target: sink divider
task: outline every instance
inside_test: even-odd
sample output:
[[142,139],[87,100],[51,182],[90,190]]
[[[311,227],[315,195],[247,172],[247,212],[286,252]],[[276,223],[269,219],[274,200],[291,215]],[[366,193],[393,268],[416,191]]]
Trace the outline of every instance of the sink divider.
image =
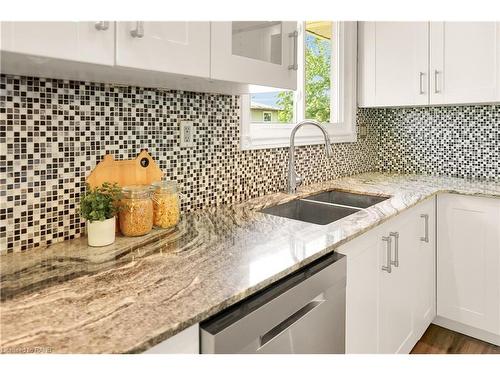
[[327,202],[322,201],[312,200],[305,198],[299,198],[298,200],[321,204],[326,205],[340,207],[354,209],[360,210],[364,209],[364,208],[353,206],[340,204]]

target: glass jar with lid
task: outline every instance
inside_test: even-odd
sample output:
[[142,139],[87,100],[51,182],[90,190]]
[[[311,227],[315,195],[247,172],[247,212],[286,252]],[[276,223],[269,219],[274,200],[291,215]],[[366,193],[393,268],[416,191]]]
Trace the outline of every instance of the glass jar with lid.
[[154,223],[155,226],[161,228],[170,228],[176,226],[180,220],[180,200],[177,183],[173,181],[160,181],[152,183],[153,191],[153,201]]
[[152,190],[150,186],[134,185],[122,187],[122,191],[123,195],[120,203],[119,219],[120,229],[123,235],[128,236],[139,236],[147,234],[152,230],[153,224],[153,213]]

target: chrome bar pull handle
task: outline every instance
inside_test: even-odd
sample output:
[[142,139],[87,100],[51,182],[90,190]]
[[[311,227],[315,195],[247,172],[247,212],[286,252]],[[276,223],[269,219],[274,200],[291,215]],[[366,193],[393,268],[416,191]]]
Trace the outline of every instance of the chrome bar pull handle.
[[96,30],[97,29],[99,31],[105,31],[109,29],[109,22],[107,21],[99,21],[94,24]]
[[296,30],[288,34],[289,38],[293,38],[293,63],[287,67],[290,70],[298,70],[298,31]]
[[425,94],[423,78],[424,78],[425,74],[424,72],[419,72],[419,94],[421,95]]
[[440,93],[439,87],[438,84],[438,77],[440,73],[438,70],[434,70],[434,93],[436,94]]
[[429,215],[427,214],[421,214],[420,217],[424,219],[425,223],[425,235],[424,237],[420,237],[420,240],[427,243],[429,242]]
[[390,232],[390,236],[394,238],[394,255],[395,259],[393,262],[391,259],[391,264],[395,266],[395,267],[399,267],[399,232]]
[[275,338],[280,334],[290,329],[292,325],[296,323],[301,319],[305,318],[309,312],[315,309],[320,307],[326,300],[323,299],[319,300],[314,300],[310,302],[306,305],[294,313],[277,325],[264,334],[260,336],[260,347],[264,346],[267,343]]
[[144,22],[142,21],[136,21],[136,27],[130,31],[130,35],[135,38],[139,38],[139,39],[144,37]]
[[391,244],[392,240],[390,236],[383,236],[381,240],[386,242],[386,249],[387,253],[386,258],[387,256],[386,265],[384,266],[382,266],[382,270],[387,272],[390,273],[392,272],[391,260],[392,256],[391,253],[391,249],[392,245]]

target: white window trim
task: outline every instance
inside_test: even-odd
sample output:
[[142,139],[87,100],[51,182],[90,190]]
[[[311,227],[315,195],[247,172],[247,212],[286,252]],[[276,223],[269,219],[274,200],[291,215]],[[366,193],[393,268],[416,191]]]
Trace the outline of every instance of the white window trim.
[[[338,90],[332,90],[332,109],[338,108],[338,113],[333,111],[335,122],[326,125],[332,143],[356,142],[357,138],[356,131],[356,82],[357,60],[357,22],[334,22],[334,34],[339,36],[332,40],[332,48],[336,49],[336,56],[342,56],[336,74],[332,75],[332,86],[338,85]],[[259,124],[251,122],[250,105],[250,95],[241,95],[241,149],[246,150],[284,147],[288,147],[290,134],[295,124]],[[324,142],[323,136],[319,130],[311,126],[304,126],[296,135],[296,145],[309,145],[320,144]],[[304,74],[299,74],[296,95],[303,95],[304,81]],[[304,65],[304,49],[299,47],[298,62]],[[303,31],[305,23],[301,23],[299,30],[303,47],[305,35]],[[296,118],[303,118],[304,108],[296,108]],[[298,70],[303,72],[303,68]]]

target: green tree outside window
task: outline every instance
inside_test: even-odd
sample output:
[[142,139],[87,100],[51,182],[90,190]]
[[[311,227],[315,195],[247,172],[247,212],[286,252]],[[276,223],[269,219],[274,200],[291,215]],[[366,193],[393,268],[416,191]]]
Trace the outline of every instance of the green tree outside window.
[[[305,118],[310,119],[314,119],[321,122],[330,122],[330,102],[331,82],[330,78],[331,66],[331,41],[329,40],[320,38],[310,33],[306,33],[305,46]],[[291,123],[293,120],[294,105],[293,100],[293,92],[287,91],[283,91],[278,93],[277,105],[283,109],[278,112],[278,118],[279,122]]]

